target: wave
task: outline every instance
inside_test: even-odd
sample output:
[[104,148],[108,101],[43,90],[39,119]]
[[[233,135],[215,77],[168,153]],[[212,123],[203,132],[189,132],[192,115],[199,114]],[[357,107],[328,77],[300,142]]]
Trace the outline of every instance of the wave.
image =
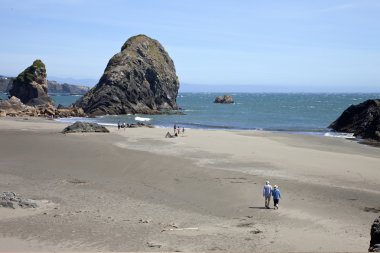
[[68,117],[66,118],[61,118],[55,119],[55,121],[65,123],[75,123],[76,121],[89,122],[96,122],[93,120],[91,120],[87,118],[75,117]]
[[339,138],[352,139],[356,139],[356,138],[353,133],[349,133],[333,132],[328,132],[323,135],[327,137]]
[[235,130],[254,130],[257,128],[249,128],[239,127],[224,125],[205,124],[199,123],[180,122],[176,125],[180,127],[184,126],[188,128],[205,129],[218,129]]
[[150,121],[151,119],[151,118],[137,117],[135,117],[135,120],[138,121]]

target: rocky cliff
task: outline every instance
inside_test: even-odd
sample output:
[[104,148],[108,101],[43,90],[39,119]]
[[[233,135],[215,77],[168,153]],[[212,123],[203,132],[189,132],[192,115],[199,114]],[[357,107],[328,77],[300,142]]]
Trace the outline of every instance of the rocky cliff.
[[86,113],[93,115],[138,113],[151,114],[159,113],[163,110],[168,110],[177,109],[176,99],[179,87],[179,81],[175,71],[175,67],[173,61],[163,47],[159,42],[144,35],[138,35],[128,39],[121,48],[121,52],[118,53],[111,58],[104,72],[97,85],[76,102],[76,106],[83,108]]
[[380,141],[380,99],[371,99],[357,105],[352,105],[345,110],[337,120],[332,123],[329,127],[336,131],[343,132],[354,133],[355,136],[366,139],[370,139]]
[[12,87],[9,91],[10,96],[14,96],[20,99],[23,104],[30,105],[44,105],[53,104],[52,99],[47,95],[48,89],[46,75],[46,69],[44,63],[40,60],[35,60],[32,65],[27,68],[21,73],[19,74],[13,82]]

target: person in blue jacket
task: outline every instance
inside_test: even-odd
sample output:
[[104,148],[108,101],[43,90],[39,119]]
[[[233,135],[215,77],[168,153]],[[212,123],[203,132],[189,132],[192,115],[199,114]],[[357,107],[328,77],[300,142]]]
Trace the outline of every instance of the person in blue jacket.
[[272,194],[274,202],[274,209],[278,209],[279,207],[279,200],[281,197],[281,195],[280,190],[279,190],[277,185],[274,185],[274,187],[272,191]]

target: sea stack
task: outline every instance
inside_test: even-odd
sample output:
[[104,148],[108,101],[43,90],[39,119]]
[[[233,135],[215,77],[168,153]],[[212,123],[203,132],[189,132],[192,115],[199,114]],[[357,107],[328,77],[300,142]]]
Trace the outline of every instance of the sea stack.
[[352,105],[345,110],[338,119],[333,122],[329,127],[336,131],[342,132],[353,133],[357,137],[365,139],[370,139],[380,141],[380,99],[371,99],[357,105]]
[[21,73],[17,77],[13,82],[12,88],[9,91],[10,96],[14,96],[20,99],[22,103],[32,106],[43,105],[52,105],[53,103],[52,99],[47,94],[48,90],[48,86],[46,76],[46,71],[45,64],[40,60],[35,60],[32,65],[27,68]]
[[159,42],[144,35],[138,35],[130,38],[123,45],[120,52],[113,56],[110,60],[104,72],[97,85],[77,101],[75,105],[84,109],[85,113],[93,116],[109,114],[113,115],[118,114],[136,113],[147,114],[157,114],[163,111],[177,109],[176,99],[179,87],[179,82],[173,61],[163,47]]

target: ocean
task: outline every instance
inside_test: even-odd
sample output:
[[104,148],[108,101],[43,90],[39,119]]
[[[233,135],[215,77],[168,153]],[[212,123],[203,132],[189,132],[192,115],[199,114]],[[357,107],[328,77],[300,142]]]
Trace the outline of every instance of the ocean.
[[[217,95],[224,95],[219,93],[179,93],[177,100],[178,105],[182,108],[185,115],[133,115],[103,116],[95,118],[88,118],[84,119],[76,118],[60,119],[60,121],[67,122],[73,122],[77,120],[82,120],[100,123],[106,125],[115,125],[119,122],[131,123],[142,122],[151,124],[157,127],[173,127],[174,124],[187,128],[210,129],[264,130],[273,131],[281,131],[293,133],[325,134],[329,132],[328,126],[332,122],[349,106],[353,104],[357,104],[371,98],[380,98],[380,93],[366,93],[362,94],[358,93],[336,94],[326,93],[231,93],[236,104],[214,104],[213,101]],[[68,105],[77,100],[79,96],[52,96],[57,104]]]

